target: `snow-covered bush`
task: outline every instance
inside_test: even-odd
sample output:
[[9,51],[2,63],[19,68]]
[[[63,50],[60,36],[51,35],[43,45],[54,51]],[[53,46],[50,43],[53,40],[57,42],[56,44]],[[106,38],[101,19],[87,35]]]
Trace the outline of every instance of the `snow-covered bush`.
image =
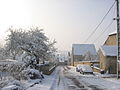
[[4,90],[25,90],[25,88],[23,84],[21,82],[17,80],[14,80],[10,82],[1,89]]
[[12,82],[8,83],[8,85],[12,85],[21,86],[23,84],[21,82],[17,80],[13,80]]
[[22,62],[18,62],[14,60],[7,60],[5,61],[0,61],[0,72],[8,72],[9,74],[10,75],[16,79],[19,80],[21,78],[20,75],[21,71],[25,69],[26,68],[24,63]]
[[11,86],[7,86],[2,89],[3,90],[25,90],[20,87],[15,85],[9,85]]
[[26,80],[33,79],[41,79],[41,74],[38,70],[34,69],[25,69],[27,70],[23,70],[21,73],[22,80],[23,79],[28,79]]
[[7,81],[9,80],[4,80],[6,81],[0,81],[0,88],[2,88],[8,85],[9,82],[11,82],[11,80]]

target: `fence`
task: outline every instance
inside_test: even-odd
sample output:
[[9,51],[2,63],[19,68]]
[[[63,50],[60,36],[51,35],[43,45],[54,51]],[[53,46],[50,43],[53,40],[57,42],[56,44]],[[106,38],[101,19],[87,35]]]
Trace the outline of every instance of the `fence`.
[[43,72],[43,74],[50,75],[54,70],[56,66],[57,65],[51,65],[47,64],[49,65],[42,65],[36,68],[38,69],[38,70]]

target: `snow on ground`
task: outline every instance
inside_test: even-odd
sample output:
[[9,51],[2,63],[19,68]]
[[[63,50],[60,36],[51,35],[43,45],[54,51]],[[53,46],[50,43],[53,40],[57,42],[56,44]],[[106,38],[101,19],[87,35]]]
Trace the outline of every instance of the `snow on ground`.
[[[116,80],[118,79],[115,77],[113,79],[113,76],[116,76],[114,75],[103,75],[99,74],[91,75],[82,75],[78,72],[75,72],[75,67],[70,66],[72,67],[71,68],[70,72],[79,77],[79,80],[83,82],[85,85],[90,86],[94,85],[95,86],[100,87],[104,90],[120,90],[120,80]],[[108,78],[103,78],[103,77],[107,77]],[[112,76],[112,77],[111,79],[110,76]]]
[[[50,75],[44,75],[45,78],[43,79],[41,83],[37,84],[34,86],[27,89],[28,90],[53,90],[53,88],[56,88],[56,81],[58,81],[58,74],[59,70],[57,67],[56,70]],[[27,82],[28,85],[31,85],[29,84],[34,82],[33,81],[31,82]]]
[[[23,81],[21,82],[25,84],[23,85],[30,88],[27,88],[27,90],[77,90],[75,89],[70,89],[70,87],[75,87],[75,86],[79,89],[80,86],[77,84],[79,84],[83,85],[86,90],[120,90],[120,80],[116,80],[118,79],[116,77],[112,77],[115,75],[103,75],[96,73],[94,74],[96,75],[87,75],[89,74],[83,75],[78,72],[76,72],[76,68],[71,66],[68,66],[68,68],[64,68],[67,66],[60,66],[58,67],[57,67],[55,71],[50,75],[44,75],[45,78],[44,78],[41,83],[39,79],[35,80]],[[108,78],[103,78],[103,77],[107,77]],[[112,76],[111,78],[109,77]],[[31,86],[32,84],[33,86]],[[28,87],[30,86],[32,87]],[[34,84],[35,83],[37,84]]]
[[[117,80],[116,77],[114,78],[112,77],[111,79],[110,76],[114,76],[116,75],[103,75],[96,73],[94,74],[96,75],[83,75],[78,72],[77,73],[75,67],[69,66],[70,69],[67,72],[67,74],[72,75],[74,77],[80,81],[78,82],[82,82],[85,86],[90,88],[91,87],[93,88],[94,86],[98,88],[98,90],[120,90],[120,80]],[[72,84],[69,80],[64,78],[64,77],[59,77],[59,73],[60,74],[62,70],[59,70],[64,68],[57,68],[50,76],[46,75],[45,74],[45,79],[39,84],[37,84],[34,86],[27,89],[28,90],[69,90],[63,85],[67,85],[67,84],[63,82],[66,80],[66,82],[70,84],[71,86]],[[64,80],[62,83],[61,81],[59,82],[59,80],[63,80],[64,79]],[[31,82],[27,82],[29,86],[30,83]],[[108,77],[106,78],[101,78],[103,77]],[[59,87],[57,84],[59,83]],[[62,78],[63,78],[63,79],[59,79]],[[97,89],[92,89],[95,90]]]
[[[40,79],[30,80],[22,80],[21,82],[26,89],[27,90],[55,90],[57,88],[57,84],[55,83],[57,83],[59,78],[58,77],[60,69],[61,68],[56,68],[56,70],[50,75],[44,75],[44,79],[42,79],[42,82]],[[8,87],[9,86],[5,87],[5,90],[11,90],[10,87],[13,88],[11,86],[13,85],[10,86]]]

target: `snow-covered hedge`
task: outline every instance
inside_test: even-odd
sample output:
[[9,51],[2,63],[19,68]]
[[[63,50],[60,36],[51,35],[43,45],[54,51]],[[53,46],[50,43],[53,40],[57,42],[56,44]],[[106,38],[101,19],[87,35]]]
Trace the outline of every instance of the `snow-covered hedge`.
[[21,78],[24,79],[28,79],[26,80],[31,79],[41,79],[41,74],[38,70],[34,69],[25,69],[27,70],[23,70],[21,73]]

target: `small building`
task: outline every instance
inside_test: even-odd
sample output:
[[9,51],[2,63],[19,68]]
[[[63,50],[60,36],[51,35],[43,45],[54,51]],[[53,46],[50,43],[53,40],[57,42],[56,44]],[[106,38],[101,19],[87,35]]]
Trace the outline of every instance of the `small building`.
[[85,61],[85,58],[87,57],[85,57],[87,53],[88,58],[89,56],[89,61],[96,60],[97,56],[97,54],[94,44],[73,44],[72,47],[72,64],[73,66],[76,62],[77,63],[81,61]]
[[103,45],[117,45],[117,32],[116,31],[111,33],[110,33],[107,39],[104,43]]
[[57,61],[58,61],[59,64],[67,64],[69,59],[68,52],[69,51],[57,51],[55,56]]
[[109,73],[110,74],[115,74],[117,71],[116,72],[117,68],[117,46],[103,45],[105,46],[101,46],[99,51],[100,65],[100,69],[104,70],[104,71]]

